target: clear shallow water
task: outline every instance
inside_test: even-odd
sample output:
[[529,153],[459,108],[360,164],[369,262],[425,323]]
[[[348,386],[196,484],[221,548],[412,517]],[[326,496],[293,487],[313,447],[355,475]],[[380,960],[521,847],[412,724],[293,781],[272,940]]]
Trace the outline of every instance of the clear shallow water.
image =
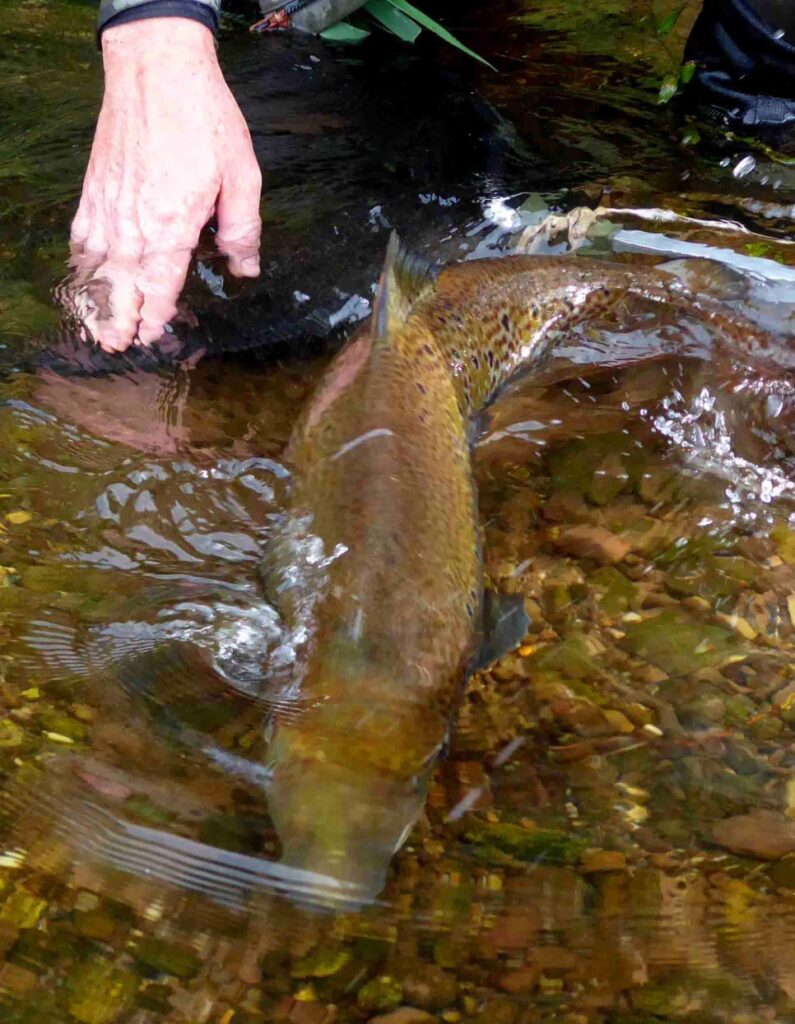
[[[548,215],[588,203],[604,213],[579,241],[576,228],[523,237],[532,249],[647,262],[707,251],[728,268],[678,268],[691,281],[774,329],[791,332],[791,191],[787,168],[760,160],[748,176],[733,175],[748,150],[718,155],[679,144],[684,131],[653,100],[671,58],[638,16],[604,0],[583,13],[566,5],[500,4],[485,24],[476,8],[450,22],[501,68],[494,77],[441,51],[415,57],[383,40],[368,51],[326,51],[314,43],[230,41],[224,53],[267,170],[264,278],[236,291],[207,244],[186,295],[198,323],[177,328],[187,351],[212,353],[182,368],[101,364],[101,376],[76,373],[69,333],[60,332],[51,292],[64,276],[66,228],[85,159],[99,84],[87,5],[22,5],[3,30],[3,124],[0,436],[0,750],[3,844],[0,860],[0,1020],[29,1022],[307,1022],[365,1020],[401,1004],[449,1022],[790,1021],[795,1015],[793,914],[791,701],[794,573],[790,383],[718,361],[695,327],[644,313],[582,331],[543,378],[516,386],[490,413],[475,452],[489,579],[499,591],[523,594],[533,622],[522,646],[472,682],[449,757],[434,778],[426,815],[397,859],[379,904],[347,913],[345,890],[274,867],[279,851],[264,795],[265,717],[272,702],[289,700],[290,646],[260,575],[261,553],[288,486],[281,450],[321,368],[339,311],[365,311],[390,225],[436,257],[498,256]],[[720,824],[760,808],[778,816],[753,820],[754,850],[739,826],[715,833]],[[314,893],[339,909],[324,914],[303,905]],[[60,70],[40,74],[55,49]]]

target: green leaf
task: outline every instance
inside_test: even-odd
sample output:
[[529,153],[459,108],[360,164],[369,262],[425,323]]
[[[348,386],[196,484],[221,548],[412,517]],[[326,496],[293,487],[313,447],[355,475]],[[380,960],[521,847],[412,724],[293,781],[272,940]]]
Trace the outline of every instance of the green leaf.
[[689,127],[682,136],[681,143],[686,146],[695,145],[701,141],[701,136],[697,129],[693,127]]
[[676,94],[678,90],[678,80],[676,75],[668,75],[662,81],[658,96],[658,104],[662,105],[668,103]]
[[693,61],[689,61],[681,65],[679,72],[679,81],[683,84],[689,83],[692,79],[696,70],[696,63]]
[[675,9],[659,22],[657,26],[657,34],[660,36],[668,35],[674,28],[679,18],[688,5],[684,2],[680,7]]
[[422,31],[420,25],[396,8],[387,0],[368,0],[364,8],[370,15],[405,42],[413,43]]
[[359,28],[353,25],[348,22],[342,21],[328,28],[319,34],[322,38],[330,41],[348,43],[356,43],[360,42],[370,34],[368,30]]
[[490,63],[462,43],[441,25],[406,0],[387,0],[388,3],[402,12],[449,44],[482,63],[493,70],[497,70]]

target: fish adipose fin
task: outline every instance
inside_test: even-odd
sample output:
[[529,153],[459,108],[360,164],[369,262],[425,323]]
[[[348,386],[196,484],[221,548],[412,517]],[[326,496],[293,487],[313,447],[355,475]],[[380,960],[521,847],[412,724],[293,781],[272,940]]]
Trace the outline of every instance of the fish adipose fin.
[[404,321],[416,304],[434,289],[439,268],[423,257],[403,248],[397,233],[393,232],[390,239],[374,305],[373,328],[375,340],[386,340],[397,326]]

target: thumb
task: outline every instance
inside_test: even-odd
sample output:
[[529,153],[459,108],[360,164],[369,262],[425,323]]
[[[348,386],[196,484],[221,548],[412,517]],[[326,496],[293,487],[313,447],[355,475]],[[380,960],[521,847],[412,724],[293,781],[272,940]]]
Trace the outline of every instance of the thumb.
[[262,179],[260,170],[252,154],[251,159],[235,169],[230,169],[223,179],[217,202],[218,229],[216,243],[220,251],[228,257],[230,270],[233,275],[241,277],[257,277],[260,271],[259,257],[261,222],[259,209]]

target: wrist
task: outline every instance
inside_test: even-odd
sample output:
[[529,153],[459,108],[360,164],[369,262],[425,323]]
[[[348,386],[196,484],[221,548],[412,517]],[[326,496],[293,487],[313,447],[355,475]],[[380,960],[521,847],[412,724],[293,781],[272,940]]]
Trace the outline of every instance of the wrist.
[[196,21],[215,34],[219,26],[220,8],[221,0],[101,0],[98,23],[98,40],[101,40],[104,31],[111,26],[115,28],[134,22],[165,17]]
[[206,25],[191,18],[177,17],[148,17],[119,24],[111,24],[102,31],[101,40],[103,60],[107,74],[123,70],[136,71],[143,65],[160,63],[164,61],[179,62],[181,58],[216,60],[214,34]]

